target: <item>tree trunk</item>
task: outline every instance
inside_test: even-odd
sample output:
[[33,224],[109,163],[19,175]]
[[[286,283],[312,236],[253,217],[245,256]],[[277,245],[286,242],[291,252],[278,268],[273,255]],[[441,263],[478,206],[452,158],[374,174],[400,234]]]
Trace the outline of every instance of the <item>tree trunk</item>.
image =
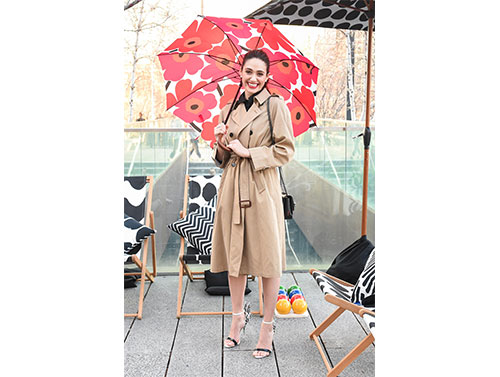
[[347,84],[346,107],[346,120],[356,120],[356,115],[354,91],[354,66],[355,58],[354,43],[355,35],[353,31],[349,31],[346,33],[347,53]]
[[135,72],[137,61],[137,57],[139,45],[139,35],[141,30],[144,2],[141,2],[141,9],[138,23],[136,33],[136,40],[135,44],[133,62],[131,78],[130,92],[129,109],[129,122],[133,122],[133,100],[135,84]]

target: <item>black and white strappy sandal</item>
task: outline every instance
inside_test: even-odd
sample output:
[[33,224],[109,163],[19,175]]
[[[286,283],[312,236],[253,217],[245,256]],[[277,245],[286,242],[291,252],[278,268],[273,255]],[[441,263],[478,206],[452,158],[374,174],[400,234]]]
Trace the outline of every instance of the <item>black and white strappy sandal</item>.
[[[272,350],[265,348],[256,348],[252,351],[257,352],[255,351],[265,352],[268,354],[262,355],[253,355],[254,358],[259,359],[265,358],[270,356],[272,352]],[[263,321],[262,322],[262,323],[267,325],[271,325],[273,326],[272,331],[274,336],[276,326],[275,325],[274,320],[269,322]]]
[[239,313],[232,313],[233,316],[244,315],[244,321],[245,321],[244,325],[240,330],[240,340],[239,342],[229,336],[225,339],[230,341],[234,344],[232,345],[227,345],[224,341],[224,347],[227,348],[233,348],[239,345],[241,341],[241,334],[242,330],[244,333],[247,324],[248,324],[251,315],[250,308],[250,304],[246,303],[244,307],[244,311]]

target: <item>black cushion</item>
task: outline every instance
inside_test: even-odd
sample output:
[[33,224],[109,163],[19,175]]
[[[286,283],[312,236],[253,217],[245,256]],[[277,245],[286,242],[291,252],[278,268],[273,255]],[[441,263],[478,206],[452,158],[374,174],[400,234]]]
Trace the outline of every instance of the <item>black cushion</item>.
[[[209,270],[205,270],[205,280],[207,286],[205,290],[208,294],[213,295],[222,295],[226,296],[231,294],[230,293],[228,279],[228,272],[226,271],[218,273],[214,273]],[[245,291],[245,295],[252,291],[248,288],[248,281]]]

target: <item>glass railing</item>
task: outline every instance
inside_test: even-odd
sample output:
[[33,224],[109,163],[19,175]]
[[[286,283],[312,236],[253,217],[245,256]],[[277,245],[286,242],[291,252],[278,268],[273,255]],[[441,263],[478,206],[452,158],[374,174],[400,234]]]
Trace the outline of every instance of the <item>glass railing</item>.
[[[314,128],[296,138],[296,152],[294,160],[285,166],[284,173],[288,191],[292,193],[297,203],[294,219],[287,221],[287,270],[307,270],[311,267],[326,269],[340,251],[360,236],[363,159],[363,138],[357,136],[364,131],[361,123],[320,120],[318,128]],[[152,175],[155,183],[152,203],[155,216],[157,262],[160,273],[177,272],[180,238],[166,227],[178,218],[182,205],[185,174],[220,174],[221,170],[215,167],[210,157],[211,151],[209,144],[200,138],[196,141],[190,128],[181,123],[176,126],[164,121],[147,123],[148,128],[139,128],[147,122],[139,122],[126,125],[124,143],[124,175]],[[369,209],[368,226],[368,237],[374,242],[374,221],[375,133],[373,125],[370,156],[368,202]]]
[[[300,162],[331,183],[337,186],[354,199],[361,201],[363,192],[364,148],[362,135],[364,127],[362,122],[355,122],[318,119],[318,128],[313,128],[296,138],[296,151],[295,160]],[[375,210],[375,127],[371,126],[371,135],[369,167],[368,205],[371,209]]]

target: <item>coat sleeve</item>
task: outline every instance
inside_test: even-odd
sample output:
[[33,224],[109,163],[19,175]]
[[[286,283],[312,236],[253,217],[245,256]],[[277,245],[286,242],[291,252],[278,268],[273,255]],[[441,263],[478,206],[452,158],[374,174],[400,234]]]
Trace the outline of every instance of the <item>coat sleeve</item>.
[[[217,167],[224,169],[228,162],[230,155],[231,154],[227,151],[223,150],[222,161],[219,161],[216,156],[217,156],[217,148],[216,146],[213,150],[212,155],[212,159]],[[219,118],[220,122],[223,122],[226,116],[230,106],[230,104],[227,104],[221,111]]]
[[251,161],[255,170],[260,170],[268,168],[272,168],[282,166],[289,162],[293,158],[295,149],[293,131],[291,120],[290,112],[282,98],[274,100],[270,99],[270,111],[273,124],[273,132],[275,141],[275,145],[254,147],[249,149]]

